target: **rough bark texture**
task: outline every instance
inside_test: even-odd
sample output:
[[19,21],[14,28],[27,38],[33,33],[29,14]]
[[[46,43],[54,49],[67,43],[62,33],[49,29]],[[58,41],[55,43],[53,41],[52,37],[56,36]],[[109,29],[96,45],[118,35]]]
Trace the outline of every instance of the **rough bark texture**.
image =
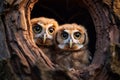
[[[22,80],[20,79],[27,80],[33,80],[31,79],[39,80],[41,79],[41,75],[43,74],[45,74],[41,71],[45,69],[46,71],[50,69],[51,71],[53,68],[52,63],[43,53],[35,44],[33,41],[31,32],[32,30],[30,23],[30,13],[32,8],[34,4],[37,0],[5,0],[7,1],[2,1],[1,4],[5,5],[1,7],[5,8],[1,13],[1,19],[0,17],[1,25],[1,32],[3,36],[0,43],[4,46],[1,46],[1,59],[4,58],[9,59],[5,61],[8,67],[8,64],[11,69],[7,73],[11,72],[9,73],[13,74],[13,76],[3,77],[4,78],[3,80],[7,79],[10,80],[12,79],[9,77],[14,77],[14,80]],[[3,63],[1,63],[1,70],[3,66]],[[4,50],[2,49],[3,47],[4,49]]]
[[[90,13],[94,23],[96,32],[96,39],[97,37],[96,44],[96,50],[94,55],[93,60],[90,66],[84,70],[79,70],[81,71],[74,74],[76,75],[70,74],[67,73],[67,72],[59,70],[58,69],[54,67],[54,65],[48,58],[35,44],[32,37],[33,37],[31,24],[30,21],[30,17],[31,11],[34,5],[37,1],[38,0],[0,0],[0,37],[1,35],[0,42],[0,80],[79,80],[79,77],[83,78],[83,80],[120,80],[118,78],[120,74],[120,61],[119,63],[120,58],[119,49],[120,51],[119,36],[119,30],[120,22],[119,24],[120,18],[120,1],[118,0],[102,0],[104,1],[98,0],[82,0],[84,4]],[[113,78],[117,76],[117,78],[115,79]]]

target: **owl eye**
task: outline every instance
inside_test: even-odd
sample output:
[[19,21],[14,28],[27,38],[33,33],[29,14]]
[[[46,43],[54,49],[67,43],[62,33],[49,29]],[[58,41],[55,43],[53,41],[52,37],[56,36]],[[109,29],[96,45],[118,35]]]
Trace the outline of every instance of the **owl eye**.
[[37,24],[37,25],[34,26],[33,29],[34,32],[37,33],[37,34],[42,32],[42,26]]
[[81,33],[79,32],[75,32],[74,35],[75,38],[78,39],[81,37]]
[[49,30],[48,28],[49,33],[53,33],[55,29],[53,27],[49,27]]
[[68,33],[66,32],[62,32],[61,35],[63,39],[67,39],[68,37]]

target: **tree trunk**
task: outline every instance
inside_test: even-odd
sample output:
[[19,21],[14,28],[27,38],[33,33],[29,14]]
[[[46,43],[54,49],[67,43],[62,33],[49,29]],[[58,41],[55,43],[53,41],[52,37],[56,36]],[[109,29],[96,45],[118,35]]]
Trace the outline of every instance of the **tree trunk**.
[[[37,47],[33,40],[32,28],[31,25],[30,20],[31,16],[31,12],[33,8],[35,3],[39,1],[37,0],[0,0],[0,37],[1,35],[0,42],[0,80],[74,80],[74,78],[72,77],[64,71],[60,70],[58,70],[45,54],[42,51],[39,47]],[[119,10],[120,12],[119,0],[102,0],[104,1],[98,0],[81,0],[77,2],[81,3],[82,2],[83,4],[89,12],[92,19],[94,23],[96,34],[96,43],[95,47],[96,49],[93,58],[92,63],[84,70],[80,70],[80,72],[78,73],[74,73],[78,75],[71,75],[75,77],[76,77],[77,80],[79,80],[79,77],[83,78],[83,80],[119,80],[120,71],[119,66],[120,68],[120,61],[119,63],[120,58],[119,49],[120,49],[119,40],[119,30],[120,22],[119,24],[120,16]],[[113,78],[116,77],[116,79]]]
[[[1,16],[0,21],[1,25],[0,32],[2,36],[1,41],[1,46],[0,50],[1,56],[0,54],[1,59],[5,59],[5,63],[1,62],[1,69],[0,67],[1,71],[3,67],[3,69],[6,67],[10,67],[9,72],[5,71],[4,75],[5,73],[6,75],[4,76],[3,77],[1,72],[1,78],[2,76],[3,80],[7,80],[5,79],[11,80],[11,78],[15,80],[33,80],[31,79],[39,80],[41,79],[41,75],[45,73],[42,72],[42,70],[52,70],[53,68],[52,62],[45,56],[41,50],[37,47],[33,41],[32,34],[32,30],[30,22],[30,13],[32,8],[34,4],[37,0],[20,0],[22,1],[16,0],[8,0],[4,1],[1,1],[2,6],[3,5],[1,9]],[[4,67],[3,65],[5,64],[6,66]],[[11,73],[7,75],[6,73]],[[9,76],[9,75],[13,75],[14,76]],[[8,77],[5,77],[6,76]]]

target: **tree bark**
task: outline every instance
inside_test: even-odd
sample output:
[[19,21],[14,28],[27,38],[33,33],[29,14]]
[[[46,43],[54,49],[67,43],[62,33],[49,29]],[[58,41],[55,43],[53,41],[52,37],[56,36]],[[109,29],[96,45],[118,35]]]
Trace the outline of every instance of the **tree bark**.
[[[1,35],[0,42],[0,79],[3,80],[72,80],[76,79],[72,77],[66,72],[61,70],[58,70],[45,54],[43,53],[41,49],[37,47],[33,40],[32,28],[31,25],[30,20],[30,16],[32,9],[34,5],[38,0],[0,0],[0,37]],[[79,80],[79,77],[81,77],[85,80],[113,80],[113,76],[111,76],[111,73],[115,74],[120,75],[120,69],[119,71],[120,61],[119,63],[120,58],[118,53],[120,48],[119,43],[119,24],[118,20],[120,20],[119,11],[119,5],[118,0],[113,0],[113,2],[110,0],[102,0],[104,1],[96,0],[82,0],[84,4],[90,13],[95,26],[97,40],[96,41],[96,50],[93,59],[92,63],[84,70],[80,71],[79,73],[75,73],[78,75],[71,75],[77,78],[76,80]]]
[[[4,6],[1,7],[6,8],[1,13],[0,23],[1,27],[0,29],[2,37],[0,42],[1,46],[1,50],[0,53],[1,59],[5,58],[7,66],[11,67],[11,69],[9,72],[14,75],[10,77],[14,77],[14,80],[33,80],[31,79],[39,80],[41,79],[41,75],[45,73],[41,72],[44,70],[51,70],[54,68],[52,63],[35,44],[33,41],[32,29],[30,21],[30,13],[33,6],[36,2],[38,0],[8,0],[4,1],[1,1],[1,2]],[[11,78],[7,78],[9,80],[11,80]],[[0,64],[3,65],[3,63]],[[5,78],[6,80],[6,77],[4,77]],[[2,65],[1,67],[3,67]],[[1,9],[2,11],[2,8]],[[7,59],[9,60],[6,60]]]

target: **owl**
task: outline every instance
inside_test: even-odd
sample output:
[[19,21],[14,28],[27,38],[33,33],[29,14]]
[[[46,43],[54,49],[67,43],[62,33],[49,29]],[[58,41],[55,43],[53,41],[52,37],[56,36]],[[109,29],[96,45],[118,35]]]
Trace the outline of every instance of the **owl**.
[[71,70],[78,70],[82,69],[90,64],[91,57],[90,54],[89,50],[87,48],[88,41],[88,37],[86,29],[81,25],[75,24],[77,23],[73,23],[71,24],[64,24],[60,26],[59,27],[55,32],[54,37],[54,44],[56,48],[56,54],[53,55],[53,60],[54,58],[53,62],[59,66],[64,69]]
[[53,35],[55,31],[58,27],[58,23],[55,19],[43,17],[41,17],[37,18],[31,19],[32,28],[33,32],[33,37],[34,41],[38,47],[40,47],[43,52],[44,52],[50,59],[53,51],[54,51],[53,48],[54,50],[53,41]]

